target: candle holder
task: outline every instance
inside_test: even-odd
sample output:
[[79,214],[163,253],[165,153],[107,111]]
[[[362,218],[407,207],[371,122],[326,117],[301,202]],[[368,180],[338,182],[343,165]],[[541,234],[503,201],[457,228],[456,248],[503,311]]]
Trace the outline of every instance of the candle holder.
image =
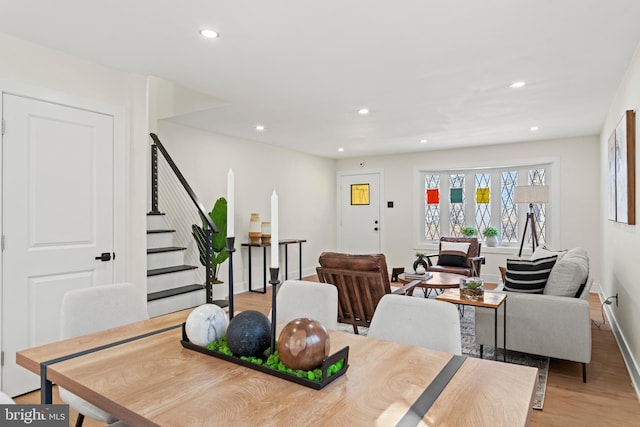
[[272,298],[271,321],[271,345],[270,349],[272,356],[275,352],[276,332],[276,324],[277,320],[276,313],[276,288],[279,283],[279,268],[270,268],[270,278],[269,282],[272,286]]
[[229,262],[228,275],[228,279],[229,293],[228,297],[229,307],[228,305],[229,320],[233,319],[234,313],[234,293],[233,260],[233,254],[235,251],[234,243],[235,245],[235,237],[226,237],[226,250],[229,254],[228,258]]

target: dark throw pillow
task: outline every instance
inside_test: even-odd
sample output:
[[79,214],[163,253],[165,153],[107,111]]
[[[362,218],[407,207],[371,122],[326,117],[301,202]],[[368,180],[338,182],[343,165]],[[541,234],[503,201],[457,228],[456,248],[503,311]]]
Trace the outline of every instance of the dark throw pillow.
[[443,266],[461,267],[464,268],[468,267],[467,262],[467,255],[470,245],[468,242],[454,242],[442,241],[441,244],[437,264]]
[[506,281],[504,286],[504,290],[508,291],[528,293],[542,293],[546,284],[552,269],[556,262],[558,256],[552,256],[535,260],[513,259],[507,259]]

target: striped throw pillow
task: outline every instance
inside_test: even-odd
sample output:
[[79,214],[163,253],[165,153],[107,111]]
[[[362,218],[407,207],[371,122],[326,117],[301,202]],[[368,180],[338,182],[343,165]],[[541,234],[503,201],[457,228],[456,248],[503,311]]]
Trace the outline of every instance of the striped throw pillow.
[[513,259],[507,259],[507,265],[506,278],[504,290],[508,291],[528,293],[542,293],[546,284],[552,269],[556,262],[557,256],[542,258],[535,260]]

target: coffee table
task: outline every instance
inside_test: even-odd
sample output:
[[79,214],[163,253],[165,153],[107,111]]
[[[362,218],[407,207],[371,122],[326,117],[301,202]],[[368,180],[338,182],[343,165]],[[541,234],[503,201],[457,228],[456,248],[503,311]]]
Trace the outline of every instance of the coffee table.
[[[427,298],[433,289],[437,294],[438,289],[442,291],[446,289],[459,288],[460,279],[468,276],[458,274],[441,272],[429,272],[432,274],[431,278],[422,281],[422,283],[416,286],[423,288],[425,298]],[[398,281],[405,284],[411,282],[416,279],[407,279],[404,272],[398,276]]]
[[485,292],[483,298],[473,299],[460,295],[460,289],[447,289],[440,295],[436,296],[437,300],[449,302],[462,306],[468,305],[478,307],[490,308],[494,310],[494,360],[497,360],[498,338],[497,321],[498,323],[498,309],[501,305],[504,307],[503,330],[503,341],[504,361],[506,362],[507,355],[506,336],[506,307],[507,293]]

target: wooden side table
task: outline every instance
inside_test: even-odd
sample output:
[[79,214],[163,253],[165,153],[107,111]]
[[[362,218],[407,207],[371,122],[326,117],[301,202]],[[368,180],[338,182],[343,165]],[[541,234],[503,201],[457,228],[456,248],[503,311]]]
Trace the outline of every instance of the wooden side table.
[[498,309],[502,304],[504,307],[503,330],[503,339],[504,361],[506,362],[507,355],[506,336],[506,305],[507,293],[487,292],[484,293],[484,297],[476,300],[473,300],[466,297],[461,297],[459,289],[448,289],[436,297],[437,300],[445,301],[459,305],[465,305],[479,307],[490,308],[494,310],[494,360],[497,360],[498,338],[498,331],[497,327],[498,319]]

